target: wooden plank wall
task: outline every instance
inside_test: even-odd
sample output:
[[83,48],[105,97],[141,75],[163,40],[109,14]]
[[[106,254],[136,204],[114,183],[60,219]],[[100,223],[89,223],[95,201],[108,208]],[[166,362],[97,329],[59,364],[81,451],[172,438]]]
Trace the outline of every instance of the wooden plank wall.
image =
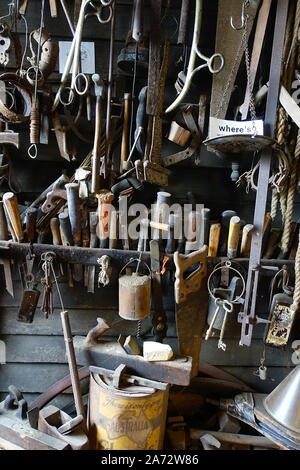
[[[10,384],[14,384],[22,390],[29,403],[68,372],[64,352],[64,345],[59,315],[60,307],[56,292],[54,301],[55,309],[52,317],[44,319],[38,309],[32,324],[19,323],[16,319],[22,295],[20,279],[16,270],[14,276],[15,299],[11,298],[4,289],[2,272],[0,299],[0,339],[5,342],[7,351],[7,363],[0,366],[0,400],[4,397]],[[217,218],[224,209],[233,208],[248,222],[252,221],[254,193],[247,194],[236,189],[230,178],[230,164],[201,149],[199,168],[185,164],[171,175],[169,189],[176,201],[187,202],[187,189],[194,192],[199,202],[212,209],[212,218]],[[266,363],[269,367],[269,374],[272,380],[260,381],[254,374],[258,367],[262,351],[263,326],[256,326],[251,348],[238,347],[240,325],[227,328],[225,336],[227,347],[226,353],[217,349],[217,338],[204,342],[200,359],[220,367],[238,377],[261,392],[269,392],[292,368],[290,347],[285,351],[268,350]],[[52,134],[49,146],[40,146],[38,159],[32,162],[27,156],[28,139],[26,126],[20,126],[21,151],[10,150],[13,180],[20,188],[20,198],[25,201],[36,195],[57,177],[63,167],[72,172],[77,163],[69,164],[60,158],[55,140]],[[89,329],[96,324],[96,319],[100,316],[112,323],[119,321],[118,312],[117,283],[98,289],[94,295],[87,293],[79,283],[72,289],[60,283],[65,308],[69,310],[73,335],[86,335]],[[94,17],[84,29],[84,39],[94,41],[96,50],[96,70],[106,77],[109,45],[109,26],[100,26]],[[201,36],[201,50],[208,55],[214,51],[213,34],[215,26],[217,1],[204,1],[204,20]],[[131,20],[131,1],[118,0],[118,14],[116,28],[115,58],[124,44]],[[59,18],[51,19],[47,11],[45,26],[54,41],[70,39],[69,31],[59,5]],[[177,345],[174,318],[173,286],[171,284],[164,298],[164,305],[168,314],[169,324],[167,341],[176,349]],[[27,20],[29,31],[38,27],[40,19],[39,1],[29,0]],[[120,334],[135,334],[136,326],[135,322],[123,321],[107,332],[107,337],[114,337]],[[178,46],[173,44],[170,62],[169,83],[167,90],[168,98],[174,96],[173,82],[177,72],[172,65],[180,52]],[[265,289],[261,289],[259,304],[259,314],[266,316],[268,299],[268,278]],[[194,93],[204,92],[209,83],[210,76],[204,71],[201,76],[201,84]],[[151,338],[151,320],[143,321],[142,334]],[[72,399],[68,391],[55,402],[62,407]],[[180,1],[172,1],[172,12],[178,20]],[[5,14],[8,2],[0,0],[0,14]],[[20,21],[18,29],[24,45],[24,24]],[[89,150],[86,144],[80,147],[81,157],[85,156]],[[296,197],[295,221],[299,213],[299,196]],[[241,165],[248,169],[251,163],[246,159]],[[168,152],[165,139],[164,152]],[[92,137],[92,127],[87,132]]]

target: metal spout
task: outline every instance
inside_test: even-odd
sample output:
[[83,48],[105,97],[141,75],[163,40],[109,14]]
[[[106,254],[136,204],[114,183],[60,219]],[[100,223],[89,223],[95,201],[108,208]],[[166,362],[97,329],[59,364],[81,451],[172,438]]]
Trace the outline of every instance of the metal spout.
[[295,432],[300,433],[300,364],[264,399],[264,406],[267,412],[278,422],[285,427]]

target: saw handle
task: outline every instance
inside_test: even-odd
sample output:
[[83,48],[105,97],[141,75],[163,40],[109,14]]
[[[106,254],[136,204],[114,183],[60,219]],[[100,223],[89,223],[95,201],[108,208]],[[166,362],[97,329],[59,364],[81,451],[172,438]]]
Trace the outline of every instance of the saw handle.
[[10,222],[11,227],[14,233],[12,234],[14,238],[16,238],[20,243],[23,239],[23,233],[22,226],[18,204],[17,198],[15,194],[11,192],[8,192],[3,195],[3,201],[6,212]]
[[[174,252],[174,261],[176,269],[175,276],[175,300],[177,304],[185,301],[188,294],[198,291],[201,287],[202,279],[206,277],[207,271],[207,256],[208,248],[205,244],[200,250],[191,253],[187,255],[180,254],[179,252]],[[184,278],[184,274],[186,270],[196,263],[200,263],[200,266],[193,271],[185,280]]]

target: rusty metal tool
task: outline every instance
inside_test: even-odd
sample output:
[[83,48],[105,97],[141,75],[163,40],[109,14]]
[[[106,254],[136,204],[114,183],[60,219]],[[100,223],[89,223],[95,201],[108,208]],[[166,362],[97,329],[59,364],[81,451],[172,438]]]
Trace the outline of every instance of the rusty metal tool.
[[132,37],[137,43],[141,41],[143,37],[143,5],[144,1],[142,0],[134,0],[134,13],[132,29]]
[[67,195],[65,187],[64,189],[65,184],[70,180],[66,177],[62,176],[54,183],[52,189],[47,193],[45,201],[41,207],[42,212],[44,213],[48,213],[54,209],[58,200],[60,200],[58,199],[67,200]]
[[24,279],[26,288],[24,290],[20,308],[18,314],[17,320],[21,322],[28,323],[32,323],[33,319],[37,306],[40,295],[40,291],[36,287],[37,283],[33,274],[33,269],[34,263],[36,256],[32,251],[30,247],[29,251],[26,256],[26,273]]
[[[208,296],[206,288],[207,264],[207,246],[204,245],[201,249],[188,255],[183,255],[175,252],[173,257],[176,269],[175,276],[175,299],[176,305],[175,309],[176,315],[176,322],[178,337],[179,349],[179,353],[193,357],[192,376],[196,376],[198,372],[199,357],[202,343],[202,337],[205,328]],[[186,277],[186,272],[195,264],[199,265]]]
[[[152,133],[151,146],[149,154],[149,159],[147,159],[143,162],[144,170],[144,177],[145,181],[162,186],[168,186],[168,177],[171,172],[161,165],[162,132],[162,117],[165,83],[167,72],[169,55],[170,45],[170,41],[165,40],[164,55],[159,79],[158,92],[158,96],[152,122]],[[149,84],[148,86],[148,94],[149,92]]]
[[93,150],[92,163],[92,177],[91,188],[92,192],[96,194],[100,189],[100,180],[101,158],[101,142],[102,120],[102,101],[104,94],[104,84],[99,74],[93,74],[92,79],[94,83],[95,93],[96,98],[95,121],[95,130]]
[[162,0],[151,0],[150,7],[150,18],[151,23],[150,34],[149,57],[148,78],[148,85],[147,100],[146,111],[148,115],[154,116],[156,107],[156,104],[158,100],[158,87],[160,72],[160,45],[161,37],[160,30],[161,14]]

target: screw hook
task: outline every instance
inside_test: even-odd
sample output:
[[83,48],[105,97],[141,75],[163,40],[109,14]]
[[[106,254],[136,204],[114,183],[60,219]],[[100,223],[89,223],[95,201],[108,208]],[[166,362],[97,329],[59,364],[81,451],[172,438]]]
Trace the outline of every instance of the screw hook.
[[249,1],[247,0],[243,2],[242,8],[241,21],[241,25],[237,27],[233,25],[233,18],[232,15],[230,21],[231,27],[235,30],[240,30],[244,28],[245,26],[246,21],[245,14],[245,8],[248,7],[249,3]]

